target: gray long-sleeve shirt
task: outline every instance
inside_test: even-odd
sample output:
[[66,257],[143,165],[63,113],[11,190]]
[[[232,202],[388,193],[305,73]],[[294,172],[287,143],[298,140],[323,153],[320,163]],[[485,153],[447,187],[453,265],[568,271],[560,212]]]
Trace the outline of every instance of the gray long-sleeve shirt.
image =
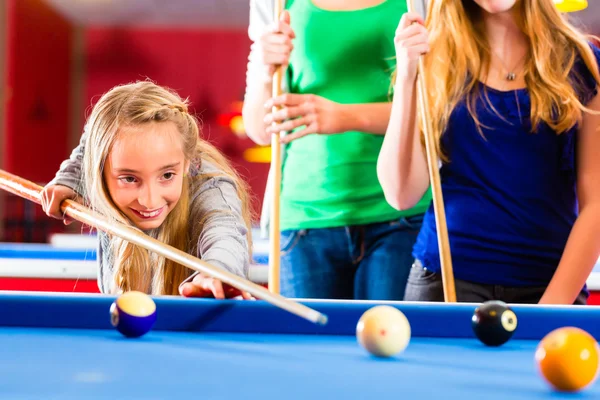
[[[196,243],[187,251],[192,254],[195,247],[195,256],[213,265],[224,269],[243,278],[247,278],[250,262],[250,250],[248,244],[247,235],[251,234],[246,227],[243,217],[241,200],[237,194],[235,183],[231,178],[224,176],[213,176],[221,171],[214,165],[204,161],[199,169],[190,167],[190,177],[212,174],[208,179],[192,179],[192,186],[190,192],[190,235],[193,231],[191,227],[194,221],[198,221],[209,212],[216,211],[225,211],[221,213],[211,213],[198,237],[192,239],[191,244]],[[50,184],[60,184],[81,193],[82,164],[84,148],[87,133],[84,132],[79,144],[72,152],[69,158],[62,162],[58,172]],[[98,234],[99,241],[98,250],[99,267],[98,272],[98,282],[99,290],[103,293],[115,293],[114,272],[107,253],[109,241],[108,236],[101,230]],[[195,274],[190,269],[190,276],[186,282],[192,279]]]

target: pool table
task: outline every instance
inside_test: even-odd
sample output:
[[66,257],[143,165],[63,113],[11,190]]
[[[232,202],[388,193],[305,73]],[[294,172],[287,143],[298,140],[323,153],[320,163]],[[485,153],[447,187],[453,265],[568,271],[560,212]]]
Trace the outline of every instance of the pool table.
[[[93,236],[85,235],[61,234],[54,237],[50,243],[0,243],[0,290],[75,292],[98,293],[97,276],[96,242]],[[253,255],[254,263],[250,266],[249,277],[253,282],[266,286],[268,279],[268,263],[269,245],[268,241],[261,239],[259,233],[255,232],[257,238],[254,242]],[[587,281],[591,294],[587,304],[594,305],[600,305],[600,259]]]
[[[0,243],[0,290],[72,292],[98,293],[97,278],[98,263],[96,248],[90,246],[82,247],[76,246],[66,247],[64,243],[57,245],[49,243]],[[253,256],[254,263],[250,266],[249,277],[253,282],[266,286],[268,277],[268,243],[255,244]]]
[[16,399],[84,399],[88,398],[125,399],[337,399],[512,399],[599,398],[600,386],[597,382],[578,394],[568,395],[553,391],[536,371],[534,352],[539,340],[550,331],[561,326],[578,326],[598,338],[600,334],[600,308],[593,306],[547,307],[537,306],[513,306],[519,321],[513,340],[498,348],[486,347],[474,338],[469,322],[476,304],[410,303],[387,302],[404,312],[411,324],[412,338],[406,350],[393,358],[379,359],[370,355],[357,344],[355,330],[358,319],[369,308],[381,303],[357,301],[307,301],[303,303],[326,314],[330,318],[326,326],[316,325],[262,301],[187,299],[175,297],[156,297],[157,319],[154,329],[141,338],[129,339],[122,336],[110,326],[109,308],[115,297],[95,294],[0,292],[0,338],[2,363],[0,369],[0,397]]

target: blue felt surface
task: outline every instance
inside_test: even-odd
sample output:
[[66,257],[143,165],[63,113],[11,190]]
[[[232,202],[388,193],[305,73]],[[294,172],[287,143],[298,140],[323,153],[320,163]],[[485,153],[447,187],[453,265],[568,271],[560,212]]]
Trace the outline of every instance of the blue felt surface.
[[470,339],[436,339],[414,338],[403,355],[387,360],[375,359],[363,351],[352,336],[334,336],[152,332],[139,340],[124,339],[112,331],[84,330],[1,328],[0,398],[15,399],[194,399],[424,399],[497,399],[526,400],[568,398],[599,398],[600,387],[597,383],[579,394],[569,395],[553,392],[537,373],[533,357],[537,341],[512,341],[500,348],[487,348]]
[[[471,337],[470,316],[476,304],[390,303],[403,311],[410,321],[413,337],[406,353],[391,360],[374,359],[358,346],[355,335],[356,324],[362,313],[378,303],[365,302],[307,301],[306,304],[327,314],[330,322],[323,328],[261,301],[223,301],[156,297],[158,321],[151,332],[139,339],[125,339],[110,326],[109,309],[114,297],[100,295],[7,293],[0,293],[0,399],[92,399],[96,398],[159,399],[171,398],[234,399],[350,399],[359,398],[512,399],[593,398],[600,395],[598,384],[579,394],[565,395],[553,392],[537,373],[533,357],[538,340],[554,328],[567,325],[580,326],[599,338],[600,307],[564,307],[514,306],[519,322],[515,338],[501,348],[487,348]],[[534,340],[518,340],[527,336]]]

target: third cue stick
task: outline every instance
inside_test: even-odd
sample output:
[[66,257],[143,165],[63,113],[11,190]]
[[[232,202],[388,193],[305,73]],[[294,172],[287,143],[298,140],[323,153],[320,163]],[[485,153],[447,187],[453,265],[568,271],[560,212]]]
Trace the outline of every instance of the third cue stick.
[[[74,201],[66,199],[61,204],[61,209],[63,213],[77,220],[102,231],[112,234],[196,271],[205,273],[233,287],[251,294],[257,298],[268,302],[291,313],[315,323],[323,325],[327,323],[327,317],[315,310],[271,292],[263,287],[245,279],[239,277],[221,268],[216,267],[191,255],[157,240],[127,225],[117,222],[111,222],[105,217]],[[0,188],[41,205],[41,186],[0,169]]]
[[[269,236],[270,240],[268,278],[268,287],[271,292],[279,294],[280,290],[280,201],[281,179],[281,132],[272,133],[271,140],[271,168],[272,172],[271,203],[271,209],[269,221],[270,227]],[[272,87],[272,96],[276,97],[282,94],[282,80],[283,66],[277,66],[274,73]],[[283,0],[276,0],[274,3],[274,22],[277,23],[283,10]],[[279,109],[273,105],[272,112],[274,113]],[[273,125],[277,125],[274,120]]]
[[[456,293],[447,228],[438,164],[438,157],[435,148],[435,138],[433,135],[430,123],[429,106],[427,96],[427,87],[424,74],[424,70],[423,57],[419,57],[418,66],[417,94],[419,104],[418,111],[421,117],[422,128],[425,136],[425,144],[430,178],[432,189],[433,204],[434,208],[440,257],[444,297],[446,302],[456,302]],[[413,0],[407,0],[408,12],[414,12]],[[427,10],[423,1],[423,11]]]

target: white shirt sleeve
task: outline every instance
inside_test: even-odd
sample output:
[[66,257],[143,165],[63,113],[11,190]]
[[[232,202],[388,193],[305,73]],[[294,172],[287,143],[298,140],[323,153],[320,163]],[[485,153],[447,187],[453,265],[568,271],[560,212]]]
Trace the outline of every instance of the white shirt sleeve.
[[[274,21],[274,0],[250,0],[250,5],[248,34],[251,42],[246,74],[246,81],[245,98],[251,97],[254,92],[258,90],[262,91],[266,80],[272,78],[267,75],[267,71],[261,60],[260,43],[260,38],[266,30]],[[282,90],[287,91],[287,83],[282,81]]]

